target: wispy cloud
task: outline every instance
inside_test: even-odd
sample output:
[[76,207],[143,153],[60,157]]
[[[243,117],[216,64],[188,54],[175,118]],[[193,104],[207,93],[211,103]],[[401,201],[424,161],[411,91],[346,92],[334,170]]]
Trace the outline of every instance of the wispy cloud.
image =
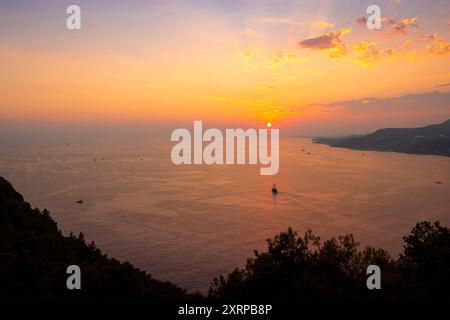
[[352,49],[357,52],[360,52],[361,54],[357,59],[357,61],[364,63],[369,64],[375,63],[379,61],[384,53],[381,49],[377,48],[374,43],[368,42],[362,42],[352,46]]
[[320,36],[303,40],[298,44],[303,48],[318,50],[325,50],[327,55],[332,58],[340,57],[347,55],[347,49],[345,44],[340,37],[351,32],[351,28],[345,28],[338,31],[332,31]]
[[392,25],[392,27],[394,31],[400,34],[405,35],[411,32],[415,29],[417,30],[418,29],[418,25],[414,23],[418,18],[416,17],[411,17],[413,18],[409,18],[403,19],[399,21],[389,20],[388,24]]
[[450,42],[446,42],[443,38],[443,37],[436,36],[433,38],[433,42],[429,45],[426,48],[428,52],[434,55],[446,55],[450,53]]
[[359,17],[358,17],[355,22],[360,25],[362,26],[366,26],[367,24],[367,18],[363,16]]
[[[389,32],[393,35],[405,35],[411,32],[415,31],[420,27],[414,22],[418,20],[418,17],[404,18],[406,19],[398,20],[386,17],[382,17],[382,29],[377,31],[385,32]],[[367,18],[364,16],[356,18],[355,22],[361,26],[366,27],[367,22]]]
[[320,29],[334,28],[336,25],[337,24],[333,23],[323,20],[324,21],[317,21],[312,24],[312,27]]
[[239,55],[246,63],[249,68],[256,70],[264,70],[270,72],[271,75],[281,77],[288,79],[292,79],[296,77],[298,69],[293,66],[308,63],[310,58],[300,56],[297,54],[287,50],[283,50],[276,52],[268,52],[256,48],[252,48]]
[[352,109],[362,111],[367,111],[372,110],[390,112],[398,110],[401,110],[409,112],[418,111],[425,111],[434,110],[446,113],[450,116],[450,92],[443,92],[436,91],[432,92],[409,94],[403,96],[388,98],[373,98],[373,97],[354,100],[350,100],[331,103],[325,106],[331,108]]
[[[349,32],[350,29],[342,29],[338,31],[329,32],[317,37],[304,40],[300,42],[300,46],[304,48],[320,50],[324,50],[327,55],[332,58],[336,57],[349,56],[353,57],[355,61],[367,65],[372,65],[380,62],[386,59],[404,56],[408,56],[413,59],[422,58],[432,55],[439,56],[450,54],[450,43],[440,36],[434,33],[428,34],[422,31],[417,23],[419,17],[413,17],[405,18],[400,20],[383,17],[382,22],[383,28],[375,33],[373,33],[372,39],[354,43],[344,41],[341,36]],[[367,18],[362,16],[355,20],[356,23],[366,28]],[[396,40],[400,36],[404,36],[408,38],[400,44]],[[388,43],[392,40],[391,44]]]
[[416,37],[405,40],[404,45],[407,47],[416,47],[421,45],[425,45],[425,50],[428,54],[440,56],[450,54],[450,42],[446,41],[443,37],[440,36],[435,33],[428,34],[420,32]]

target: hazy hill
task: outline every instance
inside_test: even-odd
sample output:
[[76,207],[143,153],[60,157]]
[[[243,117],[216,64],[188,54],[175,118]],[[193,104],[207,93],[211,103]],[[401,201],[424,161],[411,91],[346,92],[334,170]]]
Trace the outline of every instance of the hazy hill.
[[391,151],[415,154],[433,154],[437,155],[450,156],[450,119],[440,124],[431,125],[419,128],[392,128],[380,129],[370,134],[357,136],[355,135],[339,138],[315,138],[313,142],[329,145],[333,147],[342,147],[361,150]]

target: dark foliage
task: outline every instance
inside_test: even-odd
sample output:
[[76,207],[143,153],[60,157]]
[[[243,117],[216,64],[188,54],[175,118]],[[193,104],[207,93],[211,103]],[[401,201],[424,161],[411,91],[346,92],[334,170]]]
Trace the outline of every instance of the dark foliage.
[[[184,290],[168,282],[162,282],[154,279],[149,275],[127,263],[122,263],[105,255],[96,247],[94,243],[86,244],[83,235],[67,237],[63,236],[50,216],[47,210],[32,209],[28,203],[24,202],[23,197],[15,191],[8,181],[0,177],[0,299],[28,298],[33,299],[39,298],[46,299],[113,299],[118,298],[137,299],[184,299],[189,297]],[[82,273],[82,290],[68,290],[66,286],[66,268],[73,264],[80,266]]]
[[[404,238],[405,243],[403,252],[396,261],[391,258],[386,250],[367,247],[362,251],[358,250],[358,244],[354,240],[352,235],[341,236],[321,243],[319,238],[308,231],[301,238],[291,229],[278,235],[273,239],[268,239],[268,251],[262,253],[255,251],[255,256],[249,259],[244,269],[236,269],[225,277],[221,276],[213,280],[210,288],[209,297],[216,299],[296,299],[321,300],[326,299],[357,299],[361,300],[378,299],[392,300],[417,299],[449,299],[450,271],[450,230],[438,223],[420,222],[413,229],[410,235]],[[368,290],[366,286],[366,269],[371,264],[378,265],[381,270],[381,290]]]

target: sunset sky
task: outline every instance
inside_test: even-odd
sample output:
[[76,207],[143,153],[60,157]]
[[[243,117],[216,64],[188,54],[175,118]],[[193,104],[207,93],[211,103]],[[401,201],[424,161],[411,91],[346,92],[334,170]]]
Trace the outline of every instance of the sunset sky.
[[[276,127],[289,128],[295,134],[333,134],[370,131],[381,126],[411,126],[443,121],[450,117],[450,4],[448,0],[414,1],[399,0],[373,1],[255,1],[0,1],[0,124],[44,123],[75,124],[97,123],[167,123],[197,120],[254,125],[271,121]],[[70,31],[65,28],[66,7],[71,4],[80,5],[82,14],[82,26],[80,31]],[[377,3],[381,8],[383,30],[370,30],[365,26],[366,6]]]

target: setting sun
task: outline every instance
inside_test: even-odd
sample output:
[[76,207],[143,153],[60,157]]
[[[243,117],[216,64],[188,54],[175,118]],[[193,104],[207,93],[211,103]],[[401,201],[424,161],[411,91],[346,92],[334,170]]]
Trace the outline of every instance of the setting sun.
[[[404,314],[404,300],[412,303],[450,301],[450,61],[450,0],[258,0],[110,1],[0,0],[0,302],[14,300],[20,304],[70,301],[80,307],[84,301],[94,301],[102,312],[123,307],[126,314],[135,309],[120,301],[145,301],[145,312],[160,318],[221,318],[225,315],[246,318],[275,318],[304,315],[305,304],[317,315],[320,305],[333,312],[350,302],[397,305]],[[118,302],[103,308],[103,301]]]

